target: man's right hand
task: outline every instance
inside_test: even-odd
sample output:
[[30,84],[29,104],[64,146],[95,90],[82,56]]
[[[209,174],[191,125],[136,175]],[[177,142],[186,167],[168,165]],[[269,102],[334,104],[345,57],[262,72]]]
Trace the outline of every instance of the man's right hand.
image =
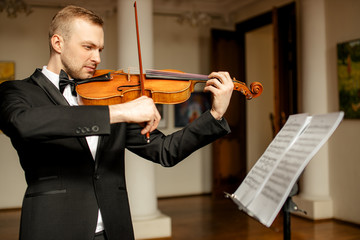
[[145,127],[142,129],[141,134],[145,134],[149,132],[149,133],[156,129],[160,121],[161,117],[152,99],[143,95],[142,97],[136,99],[129,102],[123,103],[121,104],[109,105],[110,119],[110,123],[117,123],[121,122],[145,124]]

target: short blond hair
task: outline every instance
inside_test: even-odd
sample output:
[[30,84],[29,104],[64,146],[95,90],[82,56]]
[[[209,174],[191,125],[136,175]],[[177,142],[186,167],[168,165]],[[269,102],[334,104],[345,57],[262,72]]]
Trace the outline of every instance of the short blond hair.
[[58,12],[53,18],[50,25],[49,30],[49,38],[50,52],[52,52],[52,48],[51,39],[54,34],[58,34],[62,36],[62,37],[66,39],[70,37],[71,31],[71,25],[72,21],[79,18],[88,21],[93,24],[98,25],[102,27],[104,23],[101,17],[96,14],[92,11],[79,6],[69,5]]

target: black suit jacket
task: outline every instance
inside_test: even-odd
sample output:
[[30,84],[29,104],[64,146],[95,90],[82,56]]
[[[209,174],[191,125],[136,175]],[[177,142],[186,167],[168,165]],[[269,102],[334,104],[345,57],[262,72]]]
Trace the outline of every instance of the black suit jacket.
[[[27,240],[42,240],[61,239],[88,240],[93,239],[97,220],[98,208],[100,207],[106,232],[109,240],[122,239],[134,239],[125,180],[124,165],[124,152],[125,148],[149,160],[167,167],[175,165],[194,151],[203,146],[226,134],[230,131],[226,121],[216,121],[208,111],[194,122],[176,133],[166,136],[155,130],[151,135],[151,141],[148,145],[140,131],[140,125],[123,123],[109,125],[109,111],[107,106],[81,106],[73,107],[69,106],[64,98],[55,86],[37,69],[32,76],[24,80],[6,82],[0,85],[0,127],[6,135],[10,137],[13,145],[18,153],[28,186],[24,197],[21,218],[20,239]],[[99,135],[99,144],[95,162],[93,159],[84,136]]]

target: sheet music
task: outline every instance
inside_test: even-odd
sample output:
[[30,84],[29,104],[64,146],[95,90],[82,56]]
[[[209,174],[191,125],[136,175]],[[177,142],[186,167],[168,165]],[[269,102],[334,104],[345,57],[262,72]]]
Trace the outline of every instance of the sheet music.
[[[284,133],[278,132],[284,136],[279,137],[282,143],[280,148],[274,148],[279,151],[270,150],[271,157],[277,158],[278,162],[270,165],[274,168],[271,170],[269,166],[268,178],[263,178],[256,175],[251,178],[257,177],[258,181],[262,181],[258,188],[251,188],[251,190],[252,198],[247,197],[243,197],[247,202],[247,204],[241,200],[245,190],[250,187],[241,188],[242,184],[234,194],[236,199],[241,202],[242,206],[246,206],[245,210],[250,216],[254,216],[262,223],[268,227],[271,225],[287,198],[293,186],[308,163],[329,138],[338,126],[343,118],[344,112],[337,113],[333,113],[321,115],[316,115],[312,117],[307,117],[304,123],[304,128],[300,129],[299,134],[296,134],[292,142],[285,140],[293,137],[292,133],[298,129],[296,124],[300,122],[295,122],[295,128],[287,129]],[[268,155],[270,145],[258,162],[260,162],[264,155]],[[284,151],[282,147],[289,143],[289,145]],[[296,119],[301,116],[294,115]],[[290,127],[285,125],[283,129]],[[247,182],[244,186],[250,186]],[[294,126],[293,122],[290,126]],[[289,117],[288,123],[291,119]]]
[[305,127],[308,120],[308,114],[298,114],[296,115],[291,115],[288,120],[284,126],[270,144],[264,153],[252,168],[242,183],[239,187],[234,194],[239,202],[240,201],[245,208],[256,196],[259,192],[259,189],[263,186],[273,170],[280,160],[281,156],[283,156],[292,143]]

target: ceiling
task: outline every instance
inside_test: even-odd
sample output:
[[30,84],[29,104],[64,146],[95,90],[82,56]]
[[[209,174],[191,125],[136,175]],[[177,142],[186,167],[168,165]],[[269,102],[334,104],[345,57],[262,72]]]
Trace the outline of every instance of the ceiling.
[[[200,11],[215,15],[220,15],[229,14],[233,11],[239,9],[260,0],[153,0],[154,13],[159,14],[182,14],[185,12],[193,12]],[[110,13],[115,11],[117,2],[116,0],[76,0],[74,3],[74,0],[23,0],[30,5],[38,7],[61,7],[65,6],[69,4],[76,4],[81,6],[85,6],[90,9],[98,11],[100,13]]]
[[187,11],[203,11],[215,14],[231,13],[230,12],[241,8],[253,3],[259,0],[154,0],[154,11],[158,13],[160,12],[177,13]]
[[[225,26],[232,26],[234,21],[234,16],[236,12],[253,4],[268,0],[138,0],[138,5],[139,7],[142,1],[153,1],[153,11],[155,15],[168,15],[177,17],[177,20],[180,24],[187,23],[193,26],[207,26],[215,23]],[[60,9],[68,5],[73,4],[84,7],[94,11],[103,17],[107,17],[112,16],[116,13],[118,1],[127,1],[132,4],[136,0],[52,0],[0,0],[0,13],[4,11],[7,12],[8,17],[12,18],[17,16],[17,14],[22,13],[28,14],[37,9],[35,8],[51,8]]]

